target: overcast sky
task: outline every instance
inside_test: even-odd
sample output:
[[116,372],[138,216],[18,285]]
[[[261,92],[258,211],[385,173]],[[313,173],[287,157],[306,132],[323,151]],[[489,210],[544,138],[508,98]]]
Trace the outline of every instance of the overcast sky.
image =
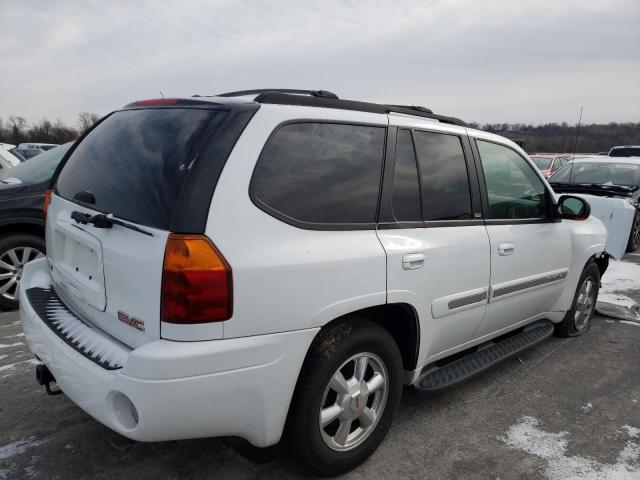
[[0,0],[0,118],[18,114],[33,122],[46,117],[74,124],[80,110],[105,114],[133,100],[158,97],[161,90],[167,96],[187,96],[252,88],[275,87],[331,90],[343,98],[424,105],[438,112],[477,122],[576,123],[581,104],[584,108],[583,122],[640,121],[640,0],[462,1],[260,1],[70,1]]

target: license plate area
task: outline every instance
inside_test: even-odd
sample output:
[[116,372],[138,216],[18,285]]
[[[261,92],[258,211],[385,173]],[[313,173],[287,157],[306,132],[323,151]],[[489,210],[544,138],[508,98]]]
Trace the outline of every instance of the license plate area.
[[63,222],[58,222],[55,227],[53,238],[53,252],[49,254],[52,266],[52,277],[57,288],[61,289],[63,294],[81,305],[85,303],[100,311],[104,311],[106,307],[106,298],[104,284],[104,274],[101,243],[97,238],[77,226]]

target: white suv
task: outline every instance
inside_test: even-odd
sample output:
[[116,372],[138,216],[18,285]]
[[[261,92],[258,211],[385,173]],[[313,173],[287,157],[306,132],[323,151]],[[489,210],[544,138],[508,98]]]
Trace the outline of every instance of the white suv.
[[63,161],[48,206],[46,230],[47,257],[24,266],[19,310],[28,342],[40,362],[37,379],[52,393],[60,390],[95,419],[132,440],[153,441],[215,436],[239,436],[260,447],[276,444],[284,434],[296,456],[319,474],[335,474],[351,469],[371,454],[386,434],[399,405],[403,383],[429,392],[443,389],[552,334],[575,336],[587,331],[605,264],[606,230],[583,199],[564,195],[557,202],[548,184],[522,150],[506,138],[466,128],[461,121],[422,108],[344,101],[325,91],[244,91],[212,97],[139,101],[109,115],[77,142]]

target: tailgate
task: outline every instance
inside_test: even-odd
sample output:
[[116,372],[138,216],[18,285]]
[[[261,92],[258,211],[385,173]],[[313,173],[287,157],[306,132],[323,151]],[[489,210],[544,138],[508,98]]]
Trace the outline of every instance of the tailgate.
[[66,305],[83,319],[108,333],[126,345],[135,348],[160,338],[160,302],[163,259],[168,232],[148,227],[141,227],[153,235],[148,235],[116,225],[111,228],[97,228],[90,224],[81,224],[70,218],[73,211],[92,214],[100,213],[53,195],[47,218],[47,254],[55,289]]

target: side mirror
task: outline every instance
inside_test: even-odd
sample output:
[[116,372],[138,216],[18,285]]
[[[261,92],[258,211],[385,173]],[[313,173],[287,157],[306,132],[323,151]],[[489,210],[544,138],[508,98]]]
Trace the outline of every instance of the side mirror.
[[562,195],[558,200],[558,213],[560,218],[574,220],[585,220],[590,216],[591,208],[588,202],[584,199],[580,197],[569,195]]

